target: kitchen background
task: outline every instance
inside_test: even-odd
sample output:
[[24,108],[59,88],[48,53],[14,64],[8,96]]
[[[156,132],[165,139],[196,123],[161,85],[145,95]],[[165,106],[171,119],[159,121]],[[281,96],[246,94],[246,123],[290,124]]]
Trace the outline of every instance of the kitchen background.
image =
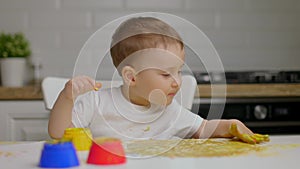
[[[209,38],[215,46],[223,62],[226,71],[263,70],[300,70],[300,0],[264,0],[153,0],[149,1],[133,0],[0,0],[0,31],[11,32],[15,32],[19,31],[23,32],[30,42],[33,50],[33,56],[31,60],[39,61],[42,66],[41,73],[41,77],[50,76],[63,76],[68,77],[72,76],[74,64],[81,48],[90,35],[107,23],[122,16],[133,13],[151,11],[163,12],[173,14],[186,19],[194,24],[202,30]],[[190,65],[193,70],[197,70],[197,65]],[[26,79],[32,78],[31,71]],[[191,59],[187,63],[194,63]],[[111,69],[109,64],[106,69]]]

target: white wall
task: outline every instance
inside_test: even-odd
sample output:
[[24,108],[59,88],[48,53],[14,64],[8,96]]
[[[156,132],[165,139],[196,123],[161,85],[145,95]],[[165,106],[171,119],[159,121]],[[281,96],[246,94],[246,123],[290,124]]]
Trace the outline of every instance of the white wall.
[[[112,20],[127,14],[139,12],[154,11],[170,13],[185,18],[196,25],[207,34],[215,46],[224,64],[225,70],[300,70],[300,0],[150,0],[43,0],[0,0],[0,31],[10,32],[21,31],[29,38],[36,56],[41,58],[42,66],[42,77],[50,75],[59,76],[71,76],[76,58],[81,48],[90,35],[102,26]],[[190,59],[187,63],[194,63]],[[193,69],[197,69],[197,66],[193,65]]]

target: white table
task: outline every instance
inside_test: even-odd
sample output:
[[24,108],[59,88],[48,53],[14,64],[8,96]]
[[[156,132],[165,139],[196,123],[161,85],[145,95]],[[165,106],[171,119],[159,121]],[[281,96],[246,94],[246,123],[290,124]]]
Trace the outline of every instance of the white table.
[[[114,169],[135,169],[140,168],[144,169],[161,168],[183,169],[203,168],[207,169],[208,168],[253,169],[265,168],[276,169],[286,168],[291,169],[300,169],[300,147],[295,147],[293,148],[281,149],[278,154],[265,156],[258,156],[253,154],[234,157],[228,157],[182,158],[157,157],[145,159],[131,159],[127,158],[126,164],[113,166],[108,166],[90,165],[85,163],[88,152],[82,152],[78,153],[81,163],[80,167],[74,167],[77,169],[109,168]],[[41,152],[44,142],[22,142],[24,143],[10,144],[0,144],[0,169],[26,169],[39,168],[38,165]],[[300,144],[300,135],[291,135],[287,136],[271,136],[271,140],[268,144]]]

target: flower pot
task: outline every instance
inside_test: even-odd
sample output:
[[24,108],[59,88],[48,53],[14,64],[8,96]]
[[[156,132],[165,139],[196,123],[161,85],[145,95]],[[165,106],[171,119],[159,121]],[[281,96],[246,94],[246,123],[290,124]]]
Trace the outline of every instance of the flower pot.
[[13,87],[20,87],[24,85],[24,78],[26,67],[26,59],[24,58],[4,58],[0,60],[1,76],[1,78],[2,86]]

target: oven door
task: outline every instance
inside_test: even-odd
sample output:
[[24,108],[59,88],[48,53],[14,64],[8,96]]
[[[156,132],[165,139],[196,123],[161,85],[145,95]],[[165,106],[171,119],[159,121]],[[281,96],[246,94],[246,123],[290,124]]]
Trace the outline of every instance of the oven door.
[[[300,134],[300,98],[258,98],[260,99],[252,98],[236,98],[232,99],[226,99],[225,108],[220,99],[195,99],[192,111],[204,118],[210,119],[214,119],[214,117],[220,117],[223,119],[238,119],[241,121],[255,133],[268,134]],[[208,113],[210,113],[216,114],[214,115]],[[210,111],[208,110],[213,109]]]

